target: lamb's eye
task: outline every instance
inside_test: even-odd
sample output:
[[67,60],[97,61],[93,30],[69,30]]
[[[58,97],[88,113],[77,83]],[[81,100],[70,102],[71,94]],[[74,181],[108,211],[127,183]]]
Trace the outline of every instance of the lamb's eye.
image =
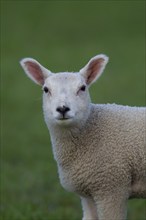
[[49,91],[48,87],[45,86],[43,89],[45,93],[48,93]]
[[86,89],[86,86],[84,85],[82,86],[81,86],[80,90],[83,91],[87,90]]
[[84,92],[86,89],[86,85],[82,85],[79,89],[77,93],[77,95],[81,93],[79,92]]

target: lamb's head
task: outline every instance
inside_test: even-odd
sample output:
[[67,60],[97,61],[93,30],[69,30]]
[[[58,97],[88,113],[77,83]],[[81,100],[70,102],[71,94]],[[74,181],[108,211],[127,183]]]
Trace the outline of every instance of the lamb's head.
[[43,107],[46,124],[50,127],[54,125],[55,126],[77,126],[77,124],[81,124],[80,125],[86,121],[89,115],[90,109],[90,98],[88,90],[89,86],[100,76],[104,69],[108,61],[108,57],[104,55],[97,55],[90,60],[85,67],[78,72],[77,73],[63,72],[55,74],[45,68],[39,63],[35,60],[31,58],[26,58],[21,61],[21,64],[26,74],[36,83],[42,86],[43,92]]

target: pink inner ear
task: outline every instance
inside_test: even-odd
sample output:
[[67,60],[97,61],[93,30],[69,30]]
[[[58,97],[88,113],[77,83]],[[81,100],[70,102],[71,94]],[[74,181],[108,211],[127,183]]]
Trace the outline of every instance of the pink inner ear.
[[87,84],[90,84],[98,75],[99,73],[100,75],[100,70],[102,66],[102,64],[104,61],[104,59],[103,58],[99,58],[99,59],[91,61],[91,64],[90,62],[89,66],[87,70],[88,74],[87,80]]
[[30,61],[26,61],[28,62],[25,62],[25,64],[27,67],[28,71],[31,75],[38,83],[43,85],[44,83],[44,79],[42,71],[39,65]]

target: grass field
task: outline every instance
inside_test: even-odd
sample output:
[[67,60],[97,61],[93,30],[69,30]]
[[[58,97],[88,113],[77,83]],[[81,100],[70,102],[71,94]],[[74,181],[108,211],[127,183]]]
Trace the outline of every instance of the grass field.
[[[32,1],[25,0],[15,1],[1,0],[1,147],[1,204],[0,209],[1,215],[1,219],[6,220],[77,220],[81,219],[82,213],[79,199],[76,195],[64,191],[60,185],[58,177],[56,164],[53,158],[48,131],[43,120],[43,116],[41,106],[41,89],[32,83],[24,74],[19,64],[19,60],[24,57],[33,57],[49,68],[54,72],[66,70],[71,71],[78,71],[93,56],[99,53],[106,53],[110,58],[110,62],[106,68],[105,72],[96,85],[92,85],[91,92],[92,100],[97,103],[117,103],[127,105],[145,105],[145,1],[109,1]],[[128,220],[146,220],[145,200],[131,200],[128,205]]]

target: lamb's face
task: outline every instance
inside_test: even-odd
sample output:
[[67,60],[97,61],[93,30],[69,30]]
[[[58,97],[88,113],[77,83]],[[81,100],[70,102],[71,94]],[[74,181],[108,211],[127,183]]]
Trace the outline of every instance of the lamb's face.
[[81,69],[78,73],[62,73],[54,74],[39,63],[35,60],[31,58],[26,58],[21,61],[21,65],[27,75],[36,83],[42,86],[44,91],[43,98],[43,105],[45,120],[48,126],[52,126],[53,124],[58,125],[69,125],[75,126],[82,125],[87,119],[89,114],[90,106],[89,108],[90,96],[89,98],[88,88],[92,83],[96,81],[103,71],[108,61],[108,57],[102,54],[94,57],[89,61],[85,67]]
[[90,99],[87,85],[84,78],[78,73],[59,73],[57,74],[53,74],[45,80],[45,82],[43,86],[43,108],[44,112],[45,120],[47,124],[53,126],[51,125],[56,124],[60,126],[74,126],[77,122],[81,123],[87,119],[89,112],[89,107]]

